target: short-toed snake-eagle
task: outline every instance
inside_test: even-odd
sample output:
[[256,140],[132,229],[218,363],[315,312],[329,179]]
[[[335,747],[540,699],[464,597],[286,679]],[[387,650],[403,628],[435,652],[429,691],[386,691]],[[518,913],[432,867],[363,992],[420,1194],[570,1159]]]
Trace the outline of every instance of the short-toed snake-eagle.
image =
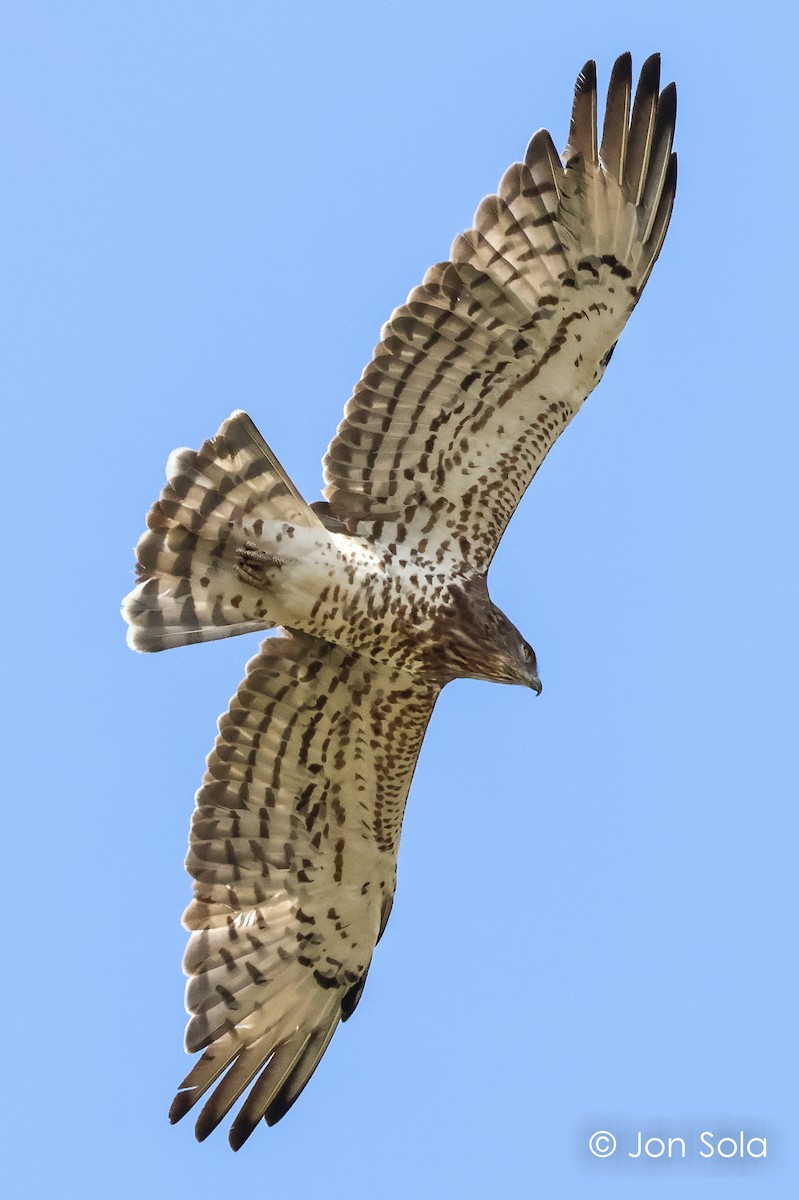
[[388,321],[324,458],[325,500],[309,505],[301,498],[247,414],[235,412],[198,451],[176,450],[137,549],[138,584],[123,603],[130,646],[145,652],[280,626],[255,655],[224,717],[196,799],[187,864],[195,894],[186,912],[187,1051],[203,1052],[177,1093],[170,1115],[176,1121],[204,1097],[196,1134],[203,1139],[248,1089],[229,1136],[238,1149],[262,1117],[271,1125],[293,1104],[315,1069],[340,1021],[350,1017],[361,995],[373,953],[391,912],[403,809],[425,730],[441,687],[458,676],[540,687],[534,651],[489,597],[485,575],[509,519],[549,449],[596,385],[661,249],[675,197],[674,86],[659,92],[659,59],[648,59],[632,99],[630,55],[614,65],[599,143],[595,65],[589,62],[578,77],[568,144],[562,159],[543,130],[477,210],[473,228],[456,238],[448,261],[435,264]]

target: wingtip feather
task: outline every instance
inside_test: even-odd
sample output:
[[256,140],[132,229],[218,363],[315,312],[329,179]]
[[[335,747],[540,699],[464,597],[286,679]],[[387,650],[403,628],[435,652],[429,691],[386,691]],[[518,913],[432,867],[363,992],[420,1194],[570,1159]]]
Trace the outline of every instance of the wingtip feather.
[[594,163],[597,158],[597,88],[596,65],[595,60],[587,60],[576,80],[568,145],[566,154],[568,160],[581,154],[585,162]]
[[646,58],[641,70],[633,104],[624,177],[625,192],[636,206],[641,202],[647,174],[658,105],[660,77],[660,54],[656,53]]
[[632,57],[629,51],[619,56],[613,66],[608,88],[603,129],[602,141],[599,154],[606,171],[610,177],[617,181],[623,180],[629,130],[632,87]]
[[647,261],[639,290],[643,289],[662,248],[672,215],[676,193],[678,166],[677,154],[672,152],[669,161],[658,206],[653,219],[651,229],[645,250]]

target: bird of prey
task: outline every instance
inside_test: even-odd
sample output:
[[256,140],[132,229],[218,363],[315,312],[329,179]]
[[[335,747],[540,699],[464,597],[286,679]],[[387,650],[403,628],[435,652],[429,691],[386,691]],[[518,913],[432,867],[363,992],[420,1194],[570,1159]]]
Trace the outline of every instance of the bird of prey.
[[249,1088],[229,1131],[237,1150],[261,1120],[274,1125],[293,1104],[313,1073],[340,1021],[352,1016],[393,903],[402,815],[419,750],[438,694],[450,680],[468,677],[541,689],[534,650],[488,596],[486,574],[504,529],[545,455],[598,382],[661,249],[672,210],[676,182],[674,85],[659,91],[659,57],[646,60],[632,100],[631,58],[624,53],[613,66],[601,136],[598,140],[596,66],[589,61],[577,79],[568,143],[562,158],[543,129],[477,210],[473,228],[454,239],[449,261],[436,263],[389,319],[324,457],[324,500],[306,504],[249,417],[236,411],[198,451],[179,449],[169,457],[166,482],[137,547],[138,583],[122,605],[131,647],[146,652],[271,628],[223,717],[196,800],[186,864],[195,892],[186,913],[187,1052],[204,1052],[180,1086],[169,1115],[175,1122],[204,1098],[195,1134],[204,1139]]

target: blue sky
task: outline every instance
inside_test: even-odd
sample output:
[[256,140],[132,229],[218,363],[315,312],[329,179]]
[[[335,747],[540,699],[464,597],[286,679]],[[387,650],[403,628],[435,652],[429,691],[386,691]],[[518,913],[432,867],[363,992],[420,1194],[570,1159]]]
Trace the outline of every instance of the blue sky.
[[[528,3],[280,6],[267,3],[8,3],[0,16],[3,161],[2,246],[6,512],[6,962],[4,1174],[16,1196],[285,1195],[367,1200],[372,1197],[788,1197],[797,1187],[796,557],[795,42],[789,5],[740,6]],[[437,707],[413,787],[403,836],[397,902],[356,1017],[338,1033],[314,1081],[288,1118],[232,1156],[223,1135],[196,1146],[189,1122],[170,1129],[165,1112],[184,1071],[180,915],[190,891],[181,865],[194,792],[215,727],[257,639],[238,639],[145,658],[126,650],[118,602],[131,585],[132,551],[173,446],[200,444],[233,408],[246,407],[309,500],[320,488],[319,460],[383,323],[543,124],[564,144],[573,80],[585,58],[596,57],[602,82],[623,49],[639,64],[656,48],[679,89],[677,207],[664,252],[601,386],[546,462],[510,527],[491,572],[492,595],[537,648],[544,695],[470,682],[449,686]],[[700,1160],[698,1132],[768,1137],[768,1160]],[[626,1157],[637,1133],[686,1137],[688,1158],[642,1162]],[[593,1130],[616,1132],[620,1152],[602,1162],[586,1149]]]

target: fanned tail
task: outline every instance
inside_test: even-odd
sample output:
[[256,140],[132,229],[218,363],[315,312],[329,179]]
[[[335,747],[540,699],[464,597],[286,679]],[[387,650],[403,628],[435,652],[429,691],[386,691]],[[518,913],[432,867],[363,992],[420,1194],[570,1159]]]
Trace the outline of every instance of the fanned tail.
[[266,608],[263,590],[248,586],[237,572],[236,556],[250,536],[258,538],[266,521],[282,522],[316,528],[321,522],[299,495],[248,415],[236,411],[198,451],[184,449],[173,452],[167,464],[167,484],[147,517],[148,529],[136,546],[138,585],[123,601],[122,612],[129,625],[127,640],[132,649],[149,652],[275,627]]

